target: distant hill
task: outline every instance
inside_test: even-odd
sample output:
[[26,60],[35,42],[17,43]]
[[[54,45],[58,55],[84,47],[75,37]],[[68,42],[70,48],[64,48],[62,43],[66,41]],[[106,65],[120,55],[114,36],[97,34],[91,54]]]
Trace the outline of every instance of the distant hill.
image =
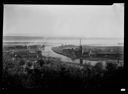
[[43,37],[39,37],[31,36],[3,36],[3,40],[26,40],[39,39],[43,39]]
[[122,40],[122,38],[103,38],[105,37],[101,38],[93,37],[94,38],[90,37],[85,37],[87,38],[83,37],[51,37],[37,36],[3,36],[3,40],[25,40],[38,39],[74,39],[81,40],[79,39],[87,40],[85,39],[90,40],[103,40],[101,39],[106,40],[114,40],[112,39],[117,40]]

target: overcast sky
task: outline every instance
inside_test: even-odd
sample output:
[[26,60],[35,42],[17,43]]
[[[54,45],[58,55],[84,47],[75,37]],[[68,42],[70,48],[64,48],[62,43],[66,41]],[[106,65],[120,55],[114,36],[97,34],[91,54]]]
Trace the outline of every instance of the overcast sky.
[[4,14],[3,31],[3,35],[9,35],[28,36],[35,36],[54,37],[103,37],[107,38],[111,37],[116,38],[123,38],[124,36],[124,6],[123,4],[105,5],[92,5],[94,6],[86,5],[11,5],[8,4],[4,5]]

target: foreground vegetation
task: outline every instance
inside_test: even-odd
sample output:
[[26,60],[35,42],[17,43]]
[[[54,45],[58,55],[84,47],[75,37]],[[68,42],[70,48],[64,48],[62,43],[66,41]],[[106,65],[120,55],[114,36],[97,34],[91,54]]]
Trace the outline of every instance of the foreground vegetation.
[[61,59],[51,57],[47,57],[41,56],[41,52],[39,50],[35,50],[37,51],[31,49],[31,51],[26,48],[22,47],[18,48],[15,48],[15,52],[14,50],[13,52],[14,48],[7,48],[10,50],[4,49],[3,56],[3,68],[2,83],[3,87],[8,88],[83,88],[88,89],[106,87],[112,88],[115,87],[119,87],[121,86],[118,86],[122,84],[124,71],[122,66],[120,67],[116,65],[118,64],[108,61],[105,69],[103,68],[103,64],[100,62],[93,66],[89,64],[79,65],[81,64],[75,64],[67,62],[63,62],[59,60]]

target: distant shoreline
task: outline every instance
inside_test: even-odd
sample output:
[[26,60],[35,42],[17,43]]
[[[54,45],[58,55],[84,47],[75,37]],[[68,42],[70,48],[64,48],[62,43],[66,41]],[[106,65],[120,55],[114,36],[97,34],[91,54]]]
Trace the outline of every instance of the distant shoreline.
[[[3,41],[3,45],[27,45],[25,44],[33,45],[43,45],[41,43],[43,42],[38,41],[40,42],[36,41],[38,42],[26,41]],[[123,43],[121,43],[116,45],[112,44],[114,45],[110,44],[112,45],[106,44],[85,44],[81,45],[84,47],[85,46],[90,46],[99,47],[97,46],[102,47],[117,47],[115,46],[120,47],[124,47]],[[80,45],[68,44],[67,45],[63,45],[64,46],[75,45],[73,46],[78,46]],[[52,43],[55,44],[60,44],[62,47],[62,44],[64,43]],[[35,43],[36,43],[37,44],[35,44]],[[45,45],[46,45],[46,44],[45,43]],[[48,45],[48,44],[47,43],[47,45]]]

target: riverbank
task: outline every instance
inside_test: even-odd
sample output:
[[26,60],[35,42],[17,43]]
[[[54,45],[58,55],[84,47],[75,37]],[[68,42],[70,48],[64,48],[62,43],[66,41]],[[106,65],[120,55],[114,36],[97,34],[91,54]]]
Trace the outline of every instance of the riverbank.
[[[97,59],[95,60],[99,59],[104,60],[109,59],[113,59],[113,60],[118,58],[122,60],[123,58],[122,59],[123,55],[123,46],[87,46],[89,45],[85,46],[86,45],[82,46],[82,52],[83,56],[82,54],[83,59],[84,59],[88,60],[87,59],[91,60],[90,59],[94,60]],[[80,55],[79,46],[67,45],[63,45],[65,46],[52,47],[52,50],[56,53],[66,56],[72,59],[72,60],[77,59],[81,58],[80,57]]]
[[[91,63],[89,64],[94,65],[99,62],[102,62],[105,67],[106,65],[106,63],[109,62],[117,64],[120,66],[120,65],[123,66],[120,64],[123,64],[123,47],[121,46],[83,46],[83,64]],[[74,63],[80,63],[79,56],[79,46],[67,45],[62,45],[64,46],[52,47],[52,49],[53,51],[58,54],[63,55],[67,57],[71,58],[73,64]],[[120,57],[115,57],[119,54],[116,53],[119,53]],[[92,52],[90,56],[89,53],[90,55],[90,50],[92,50]]]

